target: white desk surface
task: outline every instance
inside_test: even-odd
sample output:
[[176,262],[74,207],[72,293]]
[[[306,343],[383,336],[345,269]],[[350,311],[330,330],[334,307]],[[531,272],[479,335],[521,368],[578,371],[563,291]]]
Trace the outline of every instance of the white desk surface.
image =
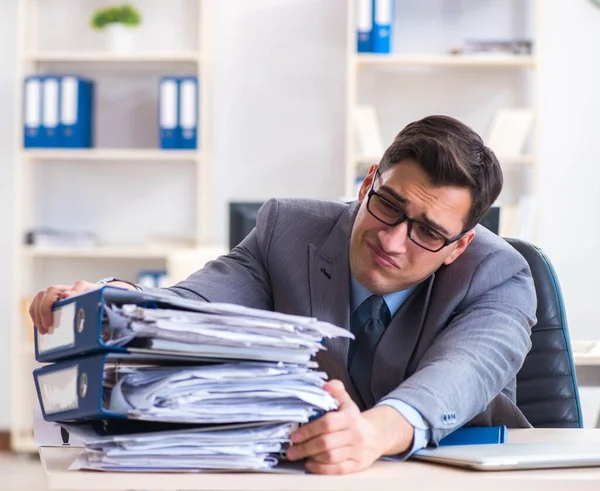
[[[222,474],[210,474],[122,473],[66,470],[79,450],[74,448],[44,447],[39,450],[47,478],[48,489],[58,491],[76,490],[103,491],[131,490],[164,491],[171,490],[232,491],[418,491],[427,490],[446,491],[479,489],[487,491],[528,491],[540,489],[544,491],[600,491],[600,467],[594,468],[488,472],[472,471],[421,462],[376,462],[371,468],[359,473],[340,476],[326,476],[303,474],[234,473]],[[600,429],[530,429],[526,430],[509,430],[509,442],[572,442],[583,441],[600,443]]]

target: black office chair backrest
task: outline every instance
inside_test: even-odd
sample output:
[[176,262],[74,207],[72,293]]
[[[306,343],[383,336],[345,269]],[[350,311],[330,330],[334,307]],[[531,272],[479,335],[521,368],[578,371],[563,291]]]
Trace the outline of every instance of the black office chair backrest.
[[547,256],[538,248],[524,241],[513,239],[506,239],[513,247],[521,253],[530,266],[535,285],[537,297],[537,323],[532,330],[532,348],[517,376],[517,405],[534,427],[557,428],[575,428],[583,426],[583,422],[566,316],[562,294],[557,276]]

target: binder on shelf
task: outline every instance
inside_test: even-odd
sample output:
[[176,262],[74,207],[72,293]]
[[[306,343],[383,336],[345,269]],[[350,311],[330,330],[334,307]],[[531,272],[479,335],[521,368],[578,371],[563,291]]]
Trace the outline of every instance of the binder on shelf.
[[180,139],[180,147],[184,149],[197,149],[198,119],[198,79],[195,77],[185,77],[180,79],[179,84],[179,117]]
[[159,82],[159,130],[160,148],[165,149],[175,149],[180,148],[180,137],[181,130],[179,126],[179,80],[174,77],[162,77]]
[[60,99],[61,103],[60,118],[60,146],[67,148],[89,148],[93,147],[93,124],[94,102],[94,83],[90,80],[85,79],[73,76],[66,76],[61,78],[61,84]]
[[25,148],[37,148],[42,147],[41,123],[42,115],[42,78],[38,76],[30,76],[25,78],[24,84],[23,111],[23,144]]
[[60,91],[60,77],[56,76],[44,76],[42,79],[42,113],[41,136],[41,146],[47,148],[56,148],[60,146],[59,123]]
[[393,6],[394,0],[374,0],[373,7],[373,28],[371,38],[372,52],[386,54],[391,52],[391,46],[393,18]]
[[357,16],[356,20],[357,26],[357,53],[364,53],[371,52],[371,41],[373,22],[373,0],[356,0],[356,8]]

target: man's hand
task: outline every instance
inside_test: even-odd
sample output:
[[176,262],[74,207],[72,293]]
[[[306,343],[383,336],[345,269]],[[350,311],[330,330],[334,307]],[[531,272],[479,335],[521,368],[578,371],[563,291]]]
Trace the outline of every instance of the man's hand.
[[[70,286],[66,285],[57,285],[51,286],[37,293],[29,308],[29,313],[34,325],[41,334],[46,334],[53,324],[53,319],[52,306],[56,301],[70,297],[74,295],[100,288],[101,285],[80,280]],[[120,282],[112,282],[110,286],[132,289],[131,285]]]
[[333,380],[323,387],[338,400],[340,405],[337,411],[333,411],[305,425],[291,435],[293,445],[287,450],[287,455],[290,460],[306,459],[306,469],[312,472],[322,474],[342,474],[360,471],[368,467],[383,455],[389,455],[407,450],[413,439],[412,428],[396,410],[387,406],[377,407],[362,413],[347,393],[341,381]]

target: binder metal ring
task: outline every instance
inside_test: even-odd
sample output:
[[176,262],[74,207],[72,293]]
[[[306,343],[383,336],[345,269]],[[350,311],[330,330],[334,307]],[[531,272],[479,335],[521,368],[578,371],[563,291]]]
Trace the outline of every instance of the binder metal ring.
[[80,378],[79,388],[80,392],[80,396],[81,398],[85,398],[88,388],[88,377],[86,373],[82,373],[81,377]]
[[84,328],[85,318],[85,312],[83,308],[80,308],[78,311],[76,321],[77,330],[80,334],[82,332]]

